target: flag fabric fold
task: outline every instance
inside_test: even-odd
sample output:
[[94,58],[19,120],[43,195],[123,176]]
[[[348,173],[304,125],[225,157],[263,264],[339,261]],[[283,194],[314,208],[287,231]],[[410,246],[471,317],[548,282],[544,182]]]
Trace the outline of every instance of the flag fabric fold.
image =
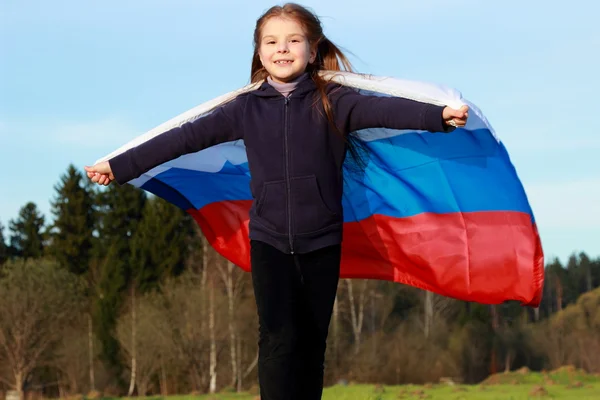
[[[466,103],[470,108],[468,124],[448,134],[378,128],[352,132],[352,140],[359,144],[360,159],[348,156],[344,166],[344,188],[343,199],[344,223],[341,278],[381,279],[409,285],[461,300],[492,304],[513,300],[535,307],[539,305],[544,279],[544,258],[536,223],[524,189],[506,149],[481,111],[456,91],[439,85],[359,74],[324,72],[325,76],[338,83],[372,95],[402,97],[424,102],[457,108]],[[250,270],[248,228],[248,214],[252,201],[249,185],[250,175],[243,140],[212,146],[196,153],[185,155],[156,167],[129,183],[161,197],[188,212],[196,221],[212,246],[226,258],[245,270]],[[195,107],[140,136],[98,161],[107,160],[172,128],[204,116],[242,93],[255,89],[259,84],[252,84]]]

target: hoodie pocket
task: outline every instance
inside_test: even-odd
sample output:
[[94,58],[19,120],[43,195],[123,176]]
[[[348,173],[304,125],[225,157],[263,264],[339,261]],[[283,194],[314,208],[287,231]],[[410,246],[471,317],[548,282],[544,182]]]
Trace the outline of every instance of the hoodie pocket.
[[329,227],[337,223],[341,222],[339,216],[335,213],[326,205],[315,175],[292,178],[291,189],[291,200],[294,223],[294,233],[301,234],[315,232]]
[[269,229],[278,233],[286,234],[287,221],[286,218],[286,186],[284,180],[265,182],[257,202],[256,213],[259,223]]

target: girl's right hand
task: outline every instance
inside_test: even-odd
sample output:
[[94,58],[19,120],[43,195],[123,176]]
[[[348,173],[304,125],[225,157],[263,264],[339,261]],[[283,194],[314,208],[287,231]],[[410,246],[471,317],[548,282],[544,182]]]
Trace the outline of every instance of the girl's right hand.
[[101,185],[108,186],[115,178],[112,172],[110,165],[108,161],[104,161],[97,164],[91,167],[87,166],[84,167],[87,173],[88,178],[93,182]]

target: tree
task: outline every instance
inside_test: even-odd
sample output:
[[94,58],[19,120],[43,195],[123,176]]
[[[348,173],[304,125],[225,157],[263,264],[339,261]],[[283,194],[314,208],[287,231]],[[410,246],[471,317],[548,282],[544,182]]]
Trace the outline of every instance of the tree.
[[131,243],[131,261],[132,281],[142,293],[157,287],[167,277],[180,275],[185,267],[185,262],[189,252],[190,239],[193,234],[193,228],[192,219],[183,211],[171,204],[160,198],[152,198],[146,202],[143,211],[142,218],[133,235]]
[[[91,276],[88,272],[90,267],[94,237],[93,233],[96,223],[96,216],[94,204],[94,191],[81,174],[73,165],[69,165],[66,172],[61,178],[59,184],[54,187],[56,194],[55,198],[51,204],[51,211],[55,218],[50,232],[51,242],[47,252],[54,257],[60,265],[69,271],[80,276],[87,275],[88,292],[92,285]],[[90,390],[95,390],[94,354],[93,337],[93,322],[91,316],[91,303],[88,307],[88,355]]]
[[239,297],[242,286],[243,271],[232,263],[227,262],[225,267],[222,262],[217,262],[216,266],[226,290],[228,302],[228,326],[230,338],[230,356],[232,371],[232,376],[231,387],[236,388],[237,392],[241,392],[241,371],[240,358],[238,354],[238,331],[236,314],[237,306],[237,301]]
[[[163,362],[173,350],[168,341],[168,327],[167,322],[160,314],[160,298],[155,292],[141,297],[133,304],[131,308],[119,318],[117,326],[117,337],[123,350],[135,364],[131,366],[133,372],[132,376],[135,381],[138,396],[146,396],[150,388],[152,380],[160,370]],[[132,325],[138,329],[132,341],[131,332]],[[132,323],[134,317],[136,322]]]
[[217,377],[217,347],[216,342],[215,311],[215,285],[214,274],[210,274],[209,281],[209,324],[210,346],[210,358],[209,375],[210,379],[209,388],[209,393],[213,394],[216,393]]
[[[94,382],[90,378],[90,366],[93,364],[96,354],[90,353],[89,340],[89,311],[84,301],[81,308],[81,312],[74,316],[74,320],[62,335],[62,339],[60,344],[52,349],[52,365],[60,374],[61,379],[58,385],[58,392],[61,398],[65,398],[71,395],[75,395],[79,393],[89,393],[95,390]],[[85,291],[85,282],[81,281],[82,284]],[[95,351],[93,346],[90,351]]]
[[0,221],[0,265],[4,264],[4,263],[8,258],[8,248],[6,245],[4,237],[4,227]]
[[363,280],[360,284],[358,299],[355,301],[353,280],[349,279],[344,279],[347,285],[348,295],[348,306],[350,310],[352,329],[354,336],[354,355],[359,352],[361,344],[361,338],[363,327],[365,302],[365,297],[367,282],[367,280]]
[[130,284],[131,314],[130,318],[131,340],[129,351],[131,358],[131,375],[128,395],[132,396],[136,380],[136,368],[137,364],[136,337],[136,300],[137,292],[144,293],[151,289],[156,288],[163,279],[168,276],[177,276],[183,271],[188,251],[188,244],[192,231],[191,219],[183,211],[159,198],[153,198],[145,203],[142,218],[133,236],[131,243],[131,264],[132,276]]
[[591,272],[590,272],[592,284],[592,287],[595,288],[600,287],[600,257],[597,258],[597,259],[591,262],[590,268]]
[[66,328],[78,313],[81,296],[80,286],[77,277],[60,268],[54,263],[41,259],[8,261],[3,268],[3,274],[0,280],[0,348],[0,359],[4,359],[10,367],[13,377],[12,387],[23,397],[23,392],[34,368],[40,366],[44,356],[49,348],[60,341]]
[[423,331],[426,338],[432,336],[435,326],[438,325],[440,321],[444,323],[447,321],[451,321],[459,315],[460,304],[457,300],[428,291],[424,291],[423,295],[424,299],[423,306],[424,310]]
[[208,314],[208,307],[203,303],[208,300],[204,295],[204,291],[200,285],[202,278],[196,271],[189,270],[180,277],[168,280],[160,289],[164,299],[161,305],[161,317],[171,329],[170,333],[172,342],[179,360],[177,364],[181,365],[182,369],[188,372],[192,391],[204,390],[209,384],[209,359],[208,355],[210,344],[207,326]]
[[581,252],[579,255],[579,261],[578,266],[580,271],[579,278],[579,285],[580,293],[590,292],[594,288],[592,278],[592,262],[590,259],[585,253]]
[[51,205],[55,219],[52,226],[51,235],[51,242],[48,251],[58,262],[62,266],[71,272],[80,275],[85,274],[89,267],[95,222],[93,193],[86,187],[82,185],[83,175],[71,164],[66,173],[62,176],[59,184],[55,186],[56,194],[55,198]]
[[564,303],[564,287],[567,280],[567,271],[563,266],[558,259],[555,259],[546,266],[544,288],[545,293],[542,299],[542,303],[545,303],[546,312],[548,317],[554,313],[563,309]]
[[585,268],[580,259],[574,252],[569,258],[566,269],[565,274],[562,278],[562,283],[564,294],[564,306],[571,304],[576,302],[579,295],[585,292],[585,277],[586,273]]
[[425,291],[424,294],[425,298],[424,307],[424,334],[426,338],[429,338],[430,332],[431,332],[434,319],[434,308],[433,304],[434,300],[434,293],[430,291]]
[[44,225],[44,216],[40,214],[35,203],[30,202],[21,208],[17,220],[10,220],[11,240],[11,247],[15,250],[16,256],[24,258],[39,258],[43,255],[44,247],[44,235],[43,231]]
[[113,374],[120,386],[124,385],[122,378],[122,367],[118,341],[115,336],[116,321],[123,303],[124,293],[127,289],[132,275],[131,266],[131,240],[141,219],[142,213],[146,199],[145,192],[130,185],[114,185],[99,193],[97,197],[99,210],[98,219],[99,242],[96,248],[96,256],[99,260],[98,265],[95,299],[93,310],[94,329],[102,348],[100,356],[108,370]]

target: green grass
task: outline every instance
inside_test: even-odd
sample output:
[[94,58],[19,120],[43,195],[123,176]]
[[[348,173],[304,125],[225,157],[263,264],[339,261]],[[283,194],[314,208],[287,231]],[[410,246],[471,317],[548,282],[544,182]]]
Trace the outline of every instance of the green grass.
[[473,399],[492,400],[522,400],[543,398],[552,399],[565,399],[596,400],[600,398],[600,385],[596,384],[589,387],[570,389],[561,385],[546,386],[547,396],[541,397],[530,394],[537,385],[533,384],[522,384],[512,385],[503,384],[491,386],[483,385],[476,386],[458,385],[453,387],[445,386],[426,387],[422,386],[395,386],[383,387],[383,391],[377,389],[372,385],[358,385],[354,387],[339,387],[329,388],[322,397],[327,400],[356,400],[360,399],[371,400],[422,399],[435,400],[439,399],[456,400],[469,400]]
[[[323,400],[410,400],[414,399],[441,400],[517,400],[540,399],[561,399],[596,400],[600,399],[600,377],[589,375],[571,368],[564,368],[550,373],[537,373],[524,370],[503,374],[497,374],[489,378],[480,385],[458,385],[450,386],[445,384],[388,386],[359,384],[355,385],[329,387],[324,390]],[[191,396],[170,396],[166,399],[159,397],[150,397],[146,400],[255,400],[258,396],[249,394],[222,393],[215,395]],[[540,396],[539,391],[544,391]]]

